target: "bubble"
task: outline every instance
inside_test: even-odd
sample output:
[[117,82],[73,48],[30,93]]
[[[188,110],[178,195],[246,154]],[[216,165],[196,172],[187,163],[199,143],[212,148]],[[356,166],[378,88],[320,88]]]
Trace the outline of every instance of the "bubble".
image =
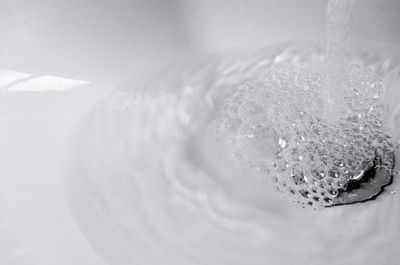
[[282,148],[286,148],[287,147],[287,143],[286,140],[279,138],[279,144],[281,147]]
[[309,191],[305,189],[300,189],[302,190],[299,190],[300,195],[301,195],[305,198],[309,198],[310,196],[310,192]]
[[302,185],[307,183],[308,178],[304,169],[299,165],[294,165],[296,166],[293,166],[291,173],[290,173],[295,184],[298,185]]
[[339,120],[334,123],[323,119],[321,111],[323,108],[322,89],[326,80],[325,71],[316,68],[296,67],[286,64],[277,64],[261,71],[251,80],[238,87],[225,99],[221,105],[217,124],[224,124],[223,128],[224,132],[220,131],[221,140],[225,139],[228,131],[230,149],[239,154],[235,158],[242,166],[257,165],[258,170],[263,164],[262,177],[272,179],[277,188],[301,203],[305,203],[314,207],[331,205],[334,198],[345,188],[350,180],[359,179],[365,171],[375,165],[374,160],[376,156],[381,157],[380,168],[392,170],[393,162],[389,156],[385,158],[385,154],[392,152],[394,147],[390,142],[390,137],[381,129],[384,109],[378,100],[383,89],[381,80],[370,71],[357,65],[350,66],[344,76],[343,105],[336,106],[341,110]]

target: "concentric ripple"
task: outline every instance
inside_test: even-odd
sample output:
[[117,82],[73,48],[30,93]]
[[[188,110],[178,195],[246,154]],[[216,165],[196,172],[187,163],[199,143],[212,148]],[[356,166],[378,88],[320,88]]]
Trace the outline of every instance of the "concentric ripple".
[[[381,79],[394,70],[383,58],[355,54],[345,80],[346,105],[342,106],[340,122],[332,124],[321,119],[319,111],[321,104],[319,90],[324,81],[323,57],[315,46],[298,46],[279,47],[243,56],[214,55],[200,65],[190,68],[171,70],[146,84],[130,84],[114,91],[110,97],[96,106],[84,121],[75,135],[71,147],[68,179],[70,200],[75,219],[93,246],[112,265],[139,264],[253,265],[272,264],[396,264],[400,257],[396,243],[400,237],[400,213],[399,192],[383,193],[376,201],[360,204],[322,209],[318,211],[310,210],[328,204],[340,187],[368,166],[373,155],[395,149],[382,124],[388,116],[390,126],[396,126],[396,94],[390,94],[391,110],[384,112],[380,103],[387,90]],[[395,178],[391,190],[399,187],[399,181]],[[391,169],[391,159],[383,166]]]

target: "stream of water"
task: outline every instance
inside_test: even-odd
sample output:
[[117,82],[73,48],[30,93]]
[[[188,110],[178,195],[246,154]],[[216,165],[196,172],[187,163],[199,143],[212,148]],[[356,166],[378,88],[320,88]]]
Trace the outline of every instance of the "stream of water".
[[326,56],[327,78],[326,85],[323,89],[324,106],[324,118],[333,121],[337,121],[338,113],[337,111],[343,103],[342,92],[344,88],[342,84],[346,69],[348,64],[347,60],[349,37],[349,26],[351,9],[353,4],[353,0],[329,0],[327,7],[327,25],[326,29],[327,35]]

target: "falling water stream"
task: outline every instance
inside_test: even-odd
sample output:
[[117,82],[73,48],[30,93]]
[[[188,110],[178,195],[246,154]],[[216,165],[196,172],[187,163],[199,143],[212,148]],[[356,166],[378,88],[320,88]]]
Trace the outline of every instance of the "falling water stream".
[[[77,222],[98,253],[112,265],[145,264],[205,264],[209,265],[306,264],[396,264],[400,259],[397,243],[400,236],[400,201],[396,190],[399,185],[396,176],[392,179],[398,134],[400,109],[395,98],[400,98],[400,92],[395,90],[399,83],[399,71],[394,59],[386,57],[376,50],[364,51],[347,49],[347,31],[352,1],[335,0],[328,3],[327,48],[307,43],[287,44],[245,54],[231,56],[216,54],[199,64],[191,63],[159,74],[151,81],[126,85],[115,90],[110,97],[97,105],[85,119],[72,144],[68,181],[72,209]],[[356,201],[357,196],[369,197],[371,190],[378,191],[393,181],[376,199],[360,203],[332,207],[341,195],[340,205]],[[360,183],[368,171],[369,177]]]
[[327,35],[326,56],[327,76],[326,87],[325,85],[323,95],[324,101],[324,118],[328,120],[336,121],[338,105],[343,104],[343,100],[341,94],[343,88],[341,83],[342,83],[345,70],[347,66],[347,57],[349,38],[348,34],[349,30],[350,14],[353,3],[353,0],[335,0],[337,1],[329,0],[327,8],[327,25],[326,29]]

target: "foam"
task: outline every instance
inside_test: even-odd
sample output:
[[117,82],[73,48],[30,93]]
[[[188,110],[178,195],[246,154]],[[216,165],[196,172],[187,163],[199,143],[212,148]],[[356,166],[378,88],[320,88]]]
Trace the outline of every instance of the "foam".
[[381,156],[383,161],[380,169],[392,171],[393,161],[387,154],[392,153],[394,149],[389,137],[382,128],[383,108],[380,102],[380,96],[383,90],[383,82],[369,70],[356,65],[349,66],[343,77],[342,91],[343,105],[337,107],[339,116],[334,123],[323,119],[322,112],[324,102],[322,88],[326,81],[326,70],[318,70],[286,64],[276,64],[256,79],[246,82],[224,101],[220,109],[219,116],[214,124],[217,128],[217,137],[234,159],[244,167],[257,169],[261,178],[272,180],[277,190],[300,204],[316,207],[330,205],[339,192],[345,188],[348,181],[359,177],[368,169],[372,167],[375,156]]

